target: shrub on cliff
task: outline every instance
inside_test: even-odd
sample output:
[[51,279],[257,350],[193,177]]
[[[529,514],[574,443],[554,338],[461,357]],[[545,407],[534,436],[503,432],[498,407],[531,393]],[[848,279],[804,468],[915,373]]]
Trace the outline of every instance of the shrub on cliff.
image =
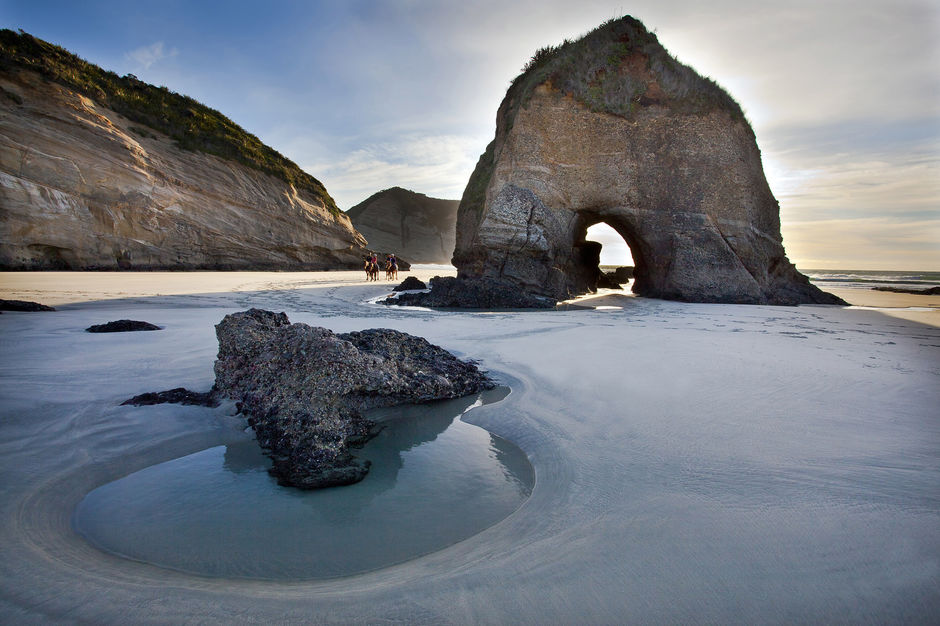
[[743,118],[743,112],[737,102],[711,79],[701,77],[691,68],[679,62],[666,51],[654,33],[649,32],[641,22],[628,16],[606,22],[576,41],[565,40],[561,45],[541,48],[534,54],[510,88],[510,94],[524,104],[536,86],[546,82],[594,110],[628,117],[638,106],[655,103],[685,113],[703,113],[720,107],[734,116]]

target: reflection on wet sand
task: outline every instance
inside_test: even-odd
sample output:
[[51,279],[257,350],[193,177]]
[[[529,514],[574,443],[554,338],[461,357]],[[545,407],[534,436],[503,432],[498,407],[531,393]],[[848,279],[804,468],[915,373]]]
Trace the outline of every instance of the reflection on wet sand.
[[375,569],[441,549],[487,528],[514,511],[530,493],[534,475],[523,453],[512,444],[458,418],[469,409],[505,398],[507,387],[475,396],[424,405],[386,409],[369,416],[384,423],[386,427],[357,453],[373,462],[371,473],[361,482],[347,487],[310,491],[281,487],[266,473],[270,463],[253,440],[219,446],[141,470],[92,491],[77,507],[73,523],[77,531],[101,549],[136,560],[202,575],[278,579],[334,577]]

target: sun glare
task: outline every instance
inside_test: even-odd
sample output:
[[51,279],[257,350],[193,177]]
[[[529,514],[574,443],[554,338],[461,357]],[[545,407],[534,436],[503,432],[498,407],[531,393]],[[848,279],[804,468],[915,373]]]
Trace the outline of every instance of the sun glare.
[[634,266],[633,258],[629,247],[619,233],[606,223],[601,222],[588,228],[586,237],[587,241],[594,241],[603,245],[600,256],[600,265],[625,266]]

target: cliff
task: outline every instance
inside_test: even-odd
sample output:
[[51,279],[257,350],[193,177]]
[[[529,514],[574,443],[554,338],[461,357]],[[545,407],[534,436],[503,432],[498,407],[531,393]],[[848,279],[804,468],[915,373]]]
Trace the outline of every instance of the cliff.
[[560,300],[595,289],[600,246],[584,240],[587,227],[605,221],[625,238],[636,264],[634,291],[641,295],[686,301],[783,304],[842,302],[811,285],[786,258],[780,232],[779,207],[765,179],[754,134],[737,103],[714,83],[674,60],[638,20],[626,17],[608,22],[579,40],[539,51],[511,86],[498,111],[496,137],[481,157],[459,206],[454,262],[461,278],[488,278],[512,282],[528,292]]
[[455,245],[456,218],[459,201],[433,198],[397,186],[377,193],[347,211],[353,225],[368,241],[369,246],[384,251],[391,251],[415,263],[428,263],[449,264]]
[[0,269],[320,269],[359,268],[364,241],[319,182],[220,114],[184,96],[99,69],[57,47],[24,34],[0,31]]

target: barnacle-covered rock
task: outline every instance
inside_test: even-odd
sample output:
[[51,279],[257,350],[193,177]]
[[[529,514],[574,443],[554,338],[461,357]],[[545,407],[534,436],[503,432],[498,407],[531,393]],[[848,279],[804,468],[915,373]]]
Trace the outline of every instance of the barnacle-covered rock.
[[461,360],[425,339],[390,329],[373,329],[342,334],[300,323],[291,324],[285,314],[253,309],[226,316],[216,327],[219,343],[214,394],[235,399],[255,432],[260,445],[274,462],[272,472],[282,484],[311,489],[348,484],[361,480],[369,470],[369,462],[351,455],[350,447],[360,445],[376,433],[376,425],[362,416],[362,412],[370,408],[459,397],[493,387],[492,381],[475,364]]

